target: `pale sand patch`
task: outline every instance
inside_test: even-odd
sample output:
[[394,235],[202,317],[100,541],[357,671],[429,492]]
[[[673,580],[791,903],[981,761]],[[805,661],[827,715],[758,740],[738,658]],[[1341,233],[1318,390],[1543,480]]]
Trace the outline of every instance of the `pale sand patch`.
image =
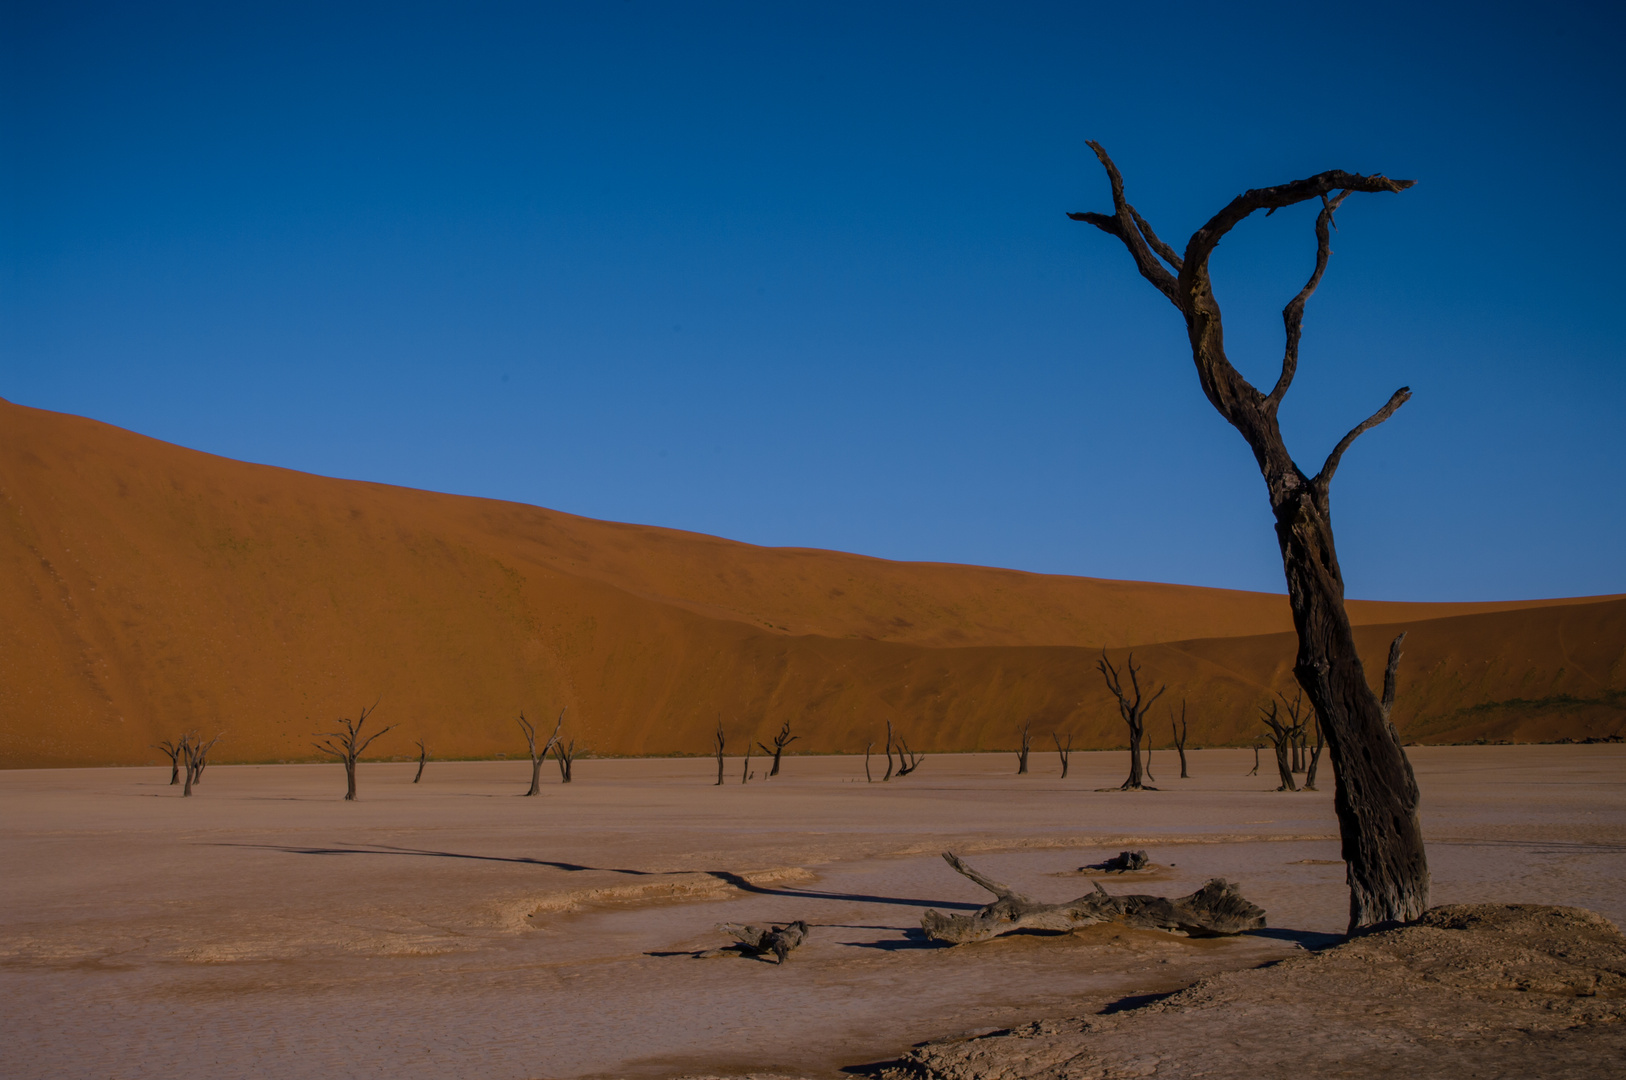
[[[935,756],[904,781],[865,785],[860,760],[792,757],[774,782],[711,787],[706,760],[580,761],[576,783],[524,799],[527,763],[432,764],[416,788],[408,765],[363,765],[360,803],[342,803],[343,771],[333,766],[213,767],[193,800],[164,785],[167,769],[0,772],[0,1019],[5,1076],[554,1077],[756,1071],[835,1076],[839,1066],[894,1057],[917,1041],[1090,1012],[1124,996],[1172,991],[1203,975],[1250,967],[1342,929],[1346,902],[1329,794],[1273,793],[1268,778],[1246,776],[1251,750],[1193,753],[1191,781],[1172,780],[1159,752],[1160,792],[1096,793],[1120,776],[1124,754],[1077,754],[1068,782],[1036,754],[1034,776],[1014,777],[1014,755]],[[1438,903],[1493,901],[1574,904],[1626,921],[1626,748],[1616,746],[1416,748]],[[1016,938],[950,950],[925,947],[914,932],[923,909],[970,910],[987,897],[936,858],[945,846],[976,858],[976,866],[1038,897],[1064,899],[1079,892],[1077,868],[1130,848],[1146,848],[1161,868],[1152,879],[1104,878],[1111,891],[1186,892],[1210,876],[1229,876],[1270,913],[1270,932],[1208,943],[1104,927],[1064,939]],[[715,922],[811,921],[813,937],[784,967],[744,960],[695,961],[683,954],[723,944]]]

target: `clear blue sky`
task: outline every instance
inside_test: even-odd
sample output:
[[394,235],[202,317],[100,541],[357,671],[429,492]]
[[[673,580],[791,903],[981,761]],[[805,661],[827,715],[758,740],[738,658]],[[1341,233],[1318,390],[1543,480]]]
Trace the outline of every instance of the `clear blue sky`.
[[[829,547],[876,555],[1282,591],[1265,492],[1246,447],[1200,396],[1179,319],[1111,239],[1063,213],[1111,206],[1085,139],[1102,140],[1125,172],[1132,201],[1176,245],[1237,192],[1337,167],[1419,180],[1402,196],[1353,196],[1341,212],[1331,271],[1309,310],[1301,373],[1283,412],[1291,445],[1310,472],[1340,435],[1406,383],[1416,398],[1347,455],[1334,489],[1335,523],[1352,596],[1470,600],[1626,591],[1626,370],[1622,363],[1623,17],[1608,5],[1281,5],[520,3],[92,4],[7,0],[0,58],[0,397],[99,419],[212,453],[332,475],[531,502],[585,515],[692,529],[762,544]],[[1281,349],[1280,310],[1311,265],[1310,209],[1245,222],[1213,262],[1233,357],[1256,382],[1272,380]]]

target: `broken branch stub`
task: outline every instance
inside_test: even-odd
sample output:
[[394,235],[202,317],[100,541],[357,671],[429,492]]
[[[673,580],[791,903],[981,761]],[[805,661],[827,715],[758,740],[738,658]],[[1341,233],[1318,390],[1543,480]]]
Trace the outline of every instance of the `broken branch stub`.
[[922,926],[929,939],[957,945],[1024,931],[1064,933],[1106,921],[1124,926],[1180,932],[1193,937],[1230,935],[1265,926],[1266,912],[1241,896],[1234,886],[1222,879],[1212,879],[1194,893],[1176,899],[1144,895],[1109,895],[1098,882],[1094,892],[1062,904],[1041,904],[973,870],[950,851],[942,855],[952,868],[994,894],[998,898],[973,915],[945,915],[929,909],[922,917]]

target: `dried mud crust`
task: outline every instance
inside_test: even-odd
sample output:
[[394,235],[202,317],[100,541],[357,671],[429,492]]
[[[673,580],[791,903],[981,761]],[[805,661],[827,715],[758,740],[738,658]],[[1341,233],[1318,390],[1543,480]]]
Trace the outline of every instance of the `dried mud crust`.
[[1023,1028],[920,1046],[899,1060],[863,1070],[880,1080],[1111,1080],[1130,1077],[1495,1077],[1589,1078],[1617,1075],[1626,1051],[1626,939],[1609,920],[1583,909],[1525,905],[1461,905],[1432,909],[1416,924],[1358,937],[1333,948],[1253,970],[1216,976],[1142,1007],[1079,1019],[1035,1022]]

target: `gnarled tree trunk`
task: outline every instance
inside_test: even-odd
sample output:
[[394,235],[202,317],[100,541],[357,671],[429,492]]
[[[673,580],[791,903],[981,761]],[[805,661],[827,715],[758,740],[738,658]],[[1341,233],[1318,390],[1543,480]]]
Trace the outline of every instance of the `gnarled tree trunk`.
[[[1113,212],[1069,214],[1118,238],[1130,252],[1138,271],[1175,306],[1183,318],[1201,387],[1213,406],[1246,439],[1264,480],[1274,518],[1298,643],[1294,671],[1321,722],[1336,775],[1335,805],[1348,872],[1351,929],[1391,921],[1416,919],[1427,905],[1429,877],[1418,813],[1419,795],[1413,771],[1365,676],[1343,604],[1344,590],[1330,519],[1330,483],[1344,452],[1359,435],[1384,421],[1411,396],[1408,388],[1399,389],[1382,408],[1343,437],[1313,477],[1300,469],[1286,448],[1276,414],[1296,372],[1305,304],[1318,286],[1330,258],[1330,230],[1334,213],[1351,192],[1402,192],[1413,183],[1334,170],[1282,185],[1243,192],[1192,235],[1182,255],[1161,240],[1125,197],[1122,176],[1101,145],[1091,143],[1111,185]],[[1225,234],[1256,211],[1272,211],[1315,199],[1322,203],[1315,225],[1316,261],[1307,283],[1283,310],[1286,344],[1279,377],[1268,394],[1255,388],[1232,366],[1225,352],[1221,311],[1209,277],[1209,258]]]

